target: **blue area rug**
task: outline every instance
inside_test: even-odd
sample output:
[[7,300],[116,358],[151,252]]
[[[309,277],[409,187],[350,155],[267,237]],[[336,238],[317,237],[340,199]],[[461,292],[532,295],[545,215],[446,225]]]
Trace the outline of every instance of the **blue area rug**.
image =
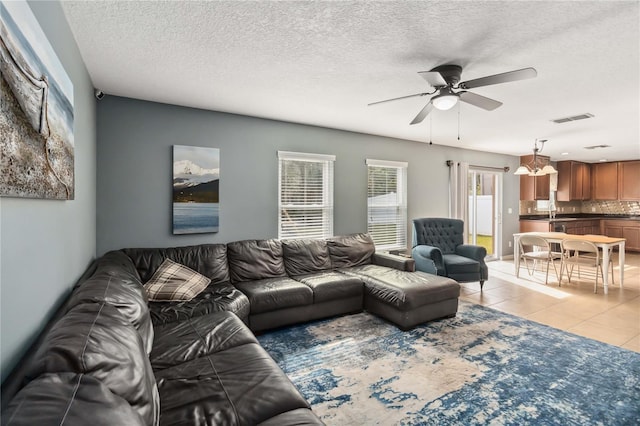
[[457,317],[429,323],[406,333],[370,314],[362,313],[300,325],[263,334],[257,338],[312,405],[312,409],[327,425],[451,425],[504,425],[640,425],[640,354],[575,335],[474,304],[461,302]]

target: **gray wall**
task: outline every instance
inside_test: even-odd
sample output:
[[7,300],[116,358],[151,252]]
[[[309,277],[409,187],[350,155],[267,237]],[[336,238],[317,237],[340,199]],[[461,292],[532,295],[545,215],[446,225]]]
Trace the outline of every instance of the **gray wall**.
[[[408,218],[448,215],[448,169],[445,164],[446,160],[466,161],[472,164],[499,167],[510,166],[512,171],[518,166],[518,158],[342,131],[110,96],[106,96],[98,105],[97,250],[99,255],[109,250],[127,247],[160,247],[207,243],[221,243],[242,239],[277,237],[277,150],[335,154],[334,231],[335,235],[366,231],[366,158],[408,162]],[[220,148],[220,232],[216,234],[186,235],[172,236],[171,231],[171,147],[175,144]],[[504,201],[503,254],[513,253],[507,244],[518,229],[519,179],[511,173],[504,174]],[[508,208],[512,208],[513,214],[505,214]]]
[[95,104],[92,85],[62,10],[58,2],[40,2],[30,1],[29,5],[74,84],[75,117],[74,122],[75,162],[75,201],[62,201],[35,199],[0,198],[0,233],[1,343],[1,371],[3,380],[37,335],[95,255],[95,201],[96,169]]

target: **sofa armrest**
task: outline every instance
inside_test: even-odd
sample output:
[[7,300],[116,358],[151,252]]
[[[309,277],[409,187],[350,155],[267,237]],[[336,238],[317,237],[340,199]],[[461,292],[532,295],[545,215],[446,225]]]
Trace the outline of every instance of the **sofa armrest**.
[[372,257],[372,262],[377,265],[384,266],[403,271],[407,271],[411,272],[415,271],[415,263],[414,259],[402,256],[385,253],[375,252]]
[[484,264],[484,259],[486,256],[486,248],[481,246],[465,244],[456,247],[456,254],[465,257],[473,259],[477,261],[482,264]]
[[416,270],[436,275],[446,276],[446,271],[444,265],[442,251],[438,248],[433,246],[423,245],[418,245],[413,248],[412,255],[416,263]]

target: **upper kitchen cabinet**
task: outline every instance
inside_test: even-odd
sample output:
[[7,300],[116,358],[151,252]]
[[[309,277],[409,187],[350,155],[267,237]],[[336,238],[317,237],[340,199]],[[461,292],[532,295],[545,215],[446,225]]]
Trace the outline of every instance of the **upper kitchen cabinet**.
[[[548,175],[534,177],[526,175],[520,175],[520,200],[526,201],[541,200],[548,200],[549,196],[550,176]],[[549,164],[550,158],[545,156],[537,155],[537,168],[541,168]],[[520,156],[521,164],[534,166],[533,163],[533,155]]]
[[597,200],[618,200],[618,162],[606,162],[604,163],[596,163],[592,164],[591,172],[592,176],[592,199]]
[[628,201],[640,201],[640,160],[633,161],[618,162],[618,196],[619,200]]
[[591,164],[574,161],[561,161],[557,163],[558,177],[557,201],[587,200],[591,199]]

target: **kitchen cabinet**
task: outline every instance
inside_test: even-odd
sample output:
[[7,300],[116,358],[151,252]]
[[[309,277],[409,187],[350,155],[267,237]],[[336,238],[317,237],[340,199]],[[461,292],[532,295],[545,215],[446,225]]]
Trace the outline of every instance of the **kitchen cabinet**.
[[520,220],[520,233],[527,232],[550,232],[550,223],[546,220]]
[[618,199],[626,201],[640,201],[640,160],[636,160],[634,161],[628,161],[618,162]]
[[596,234],[600,234],[601,230],[600,219],[581,219],[550,221],[547,219],[522,219],[520,222],[520,232],[565,232],[569,234],[579,235]]
[[[549,200],[549,194],[550,176],[548,175],[534,177],[526,175],[520,175],[520,200],[525,200],[529,201],[538,200]],[[549,164],[551,158],[544,156],[537,155],[537,163],[539,169]],[[529,166],[533,169],[533,155],[528,155],[520,157],[521,164]]]
[[596,234],[600,234],[600,219],[592,219],[590,220],[578,220],[565,222],[566,230],[565,232],[569,234],[579,235]]
[[631,161],[596,163],[591,165],[592,185],[592,199],[597,200],[611,200],[634,201],[640,201],[640,160],[635,160]]
[[602,234],[611,237],[624,238],[626,239],[625,250],[634,251],[640,251],[640,220],[620,220],[604,219],[601,226]]
[[591,172],[592,174],[592,199],[597,200],[618,200],[618,162],[605,162],[603,163],[596,163],[592,164]]
[[557,201],[587,200],[591,199],[591,165],[586,163],[575,161],[561,161],[557,163],[558,177]]
[[565,232],[568,234],[578,235],[597,234],[606,236],[626,239],[625,249],[629,251],[636,251],[640,252],[640,220],[618,219],[582,219],[560,220],[551,222],[547,219],[522,219],[519,221],[520,227],[520,232]]

